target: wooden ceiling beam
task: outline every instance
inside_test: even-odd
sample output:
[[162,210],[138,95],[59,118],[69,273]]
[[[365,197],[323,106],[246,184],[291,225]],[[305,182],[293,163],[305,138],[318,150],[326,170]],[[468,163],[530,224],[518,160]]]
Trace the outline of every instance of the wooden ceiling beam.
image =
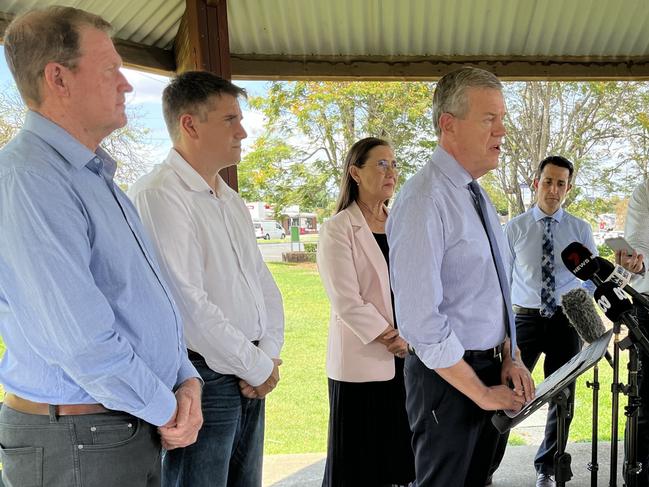
[[371,80],[398,81],[434,81],[453,70],[468,64],[483,68],[493,72],[503,80],[545,80],[566,81],[589,80],[649,80],[649,57],[644,56],[620,58],[616,57],[590,57],[562,56],[549,58],[520,56],[498,57],[450,56],[406,57],[371,56],[361,57],[337,56],[272,56],[231,54],[233,78],[252,80]]

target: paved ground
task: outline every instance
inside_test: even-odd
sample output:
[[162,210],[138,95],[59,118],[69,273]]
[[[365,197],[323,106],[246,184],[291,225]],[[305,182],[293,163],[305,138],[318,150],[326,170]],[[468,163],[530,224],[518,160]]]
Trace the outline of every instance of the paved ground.
[[[265,457],[264,474],[264,487],[321,487],[322,474],[324,467],[324,454],[303,454],[301,455],[274,455]],[[537,446],[510,446],[507,450],[506,455],[500,468],[494,477],[493,487],[523,487],[535,485],[535,475],[532,464]],[[574,487],[588,487],[592,484],[590,479],[591,473],[586,468],[591,459],[591,452],[590,443],[573,443],[568,445],[567,451],[572,455],[572,465],[573,477],[571,481],[567,482],[567,486]],[[599,463],[598,486],[608,486],[610,472],[609,467],[610,443],[600,443],[598,447],[599,452]],[[621,467],[619,463],[617,485],[622,486]]]
[[[524,439],[529,445],[508,447],[503,463],[494,477],[494,487],[523,487],[535,485],[535,473],[533,467],[533,459],[538,445],[542,438],[547,410],[545,406],[532,415],[512,431]],[[269,455],[264,458],[264,487],[321,487],[325,458],[324,452],[311,454],[285,455]],[[567,448],[572,457],[572,469],[574,477],[567,485],[571,487],[587,487],[591,485],[591,472],[586,468],[591,459],[591,443],[570,443]],[[622,467],[619,461],[617,484],[613,483],[609,486],[610,468],[610,443],[598,443],[598,460],[599,464],[598,485],[612,487],[624,485],[621,478]],[[620,459],[623,448],[619,445],[618,450]]]
[[[285,252],[291,251],[291,245],[290,241],[285,243],[269,243],[267,244],[263,243],[257,244],[262,254],[263,258],[265,262],[282,262],[282,253]],[[293,250],[303,250],[301,243],[294,243],[293,246]]]

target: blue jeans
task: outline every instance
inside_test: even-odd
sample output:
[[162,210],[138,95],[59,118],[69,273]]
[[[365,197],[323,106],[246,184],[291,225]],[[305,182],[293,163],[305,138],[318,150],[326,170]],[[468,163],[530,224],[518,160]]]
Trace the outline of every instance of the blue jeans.
[[165,452],[163,458],[162,487],[261,487],[262,474],[264,428],[264,400],[248,399],[241,395],[237,376],[219,374],[210,369],[203,360],[194,360],[193,364],[205,382],[202,394],[202,409],[204,421],[196,442],[188,447]]

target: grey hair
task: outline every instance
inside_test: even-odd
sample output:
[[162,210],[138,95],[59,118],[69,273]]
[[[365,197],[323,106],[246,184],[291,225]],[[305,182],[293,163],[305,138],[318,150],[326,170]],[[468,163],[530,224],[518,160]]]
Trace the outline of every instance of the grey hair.
[[463,118],[469,109],[468,105],[467,90],[470,88],[485,88],[496,89],[502,92],[502,83],[493,73],[479,68],[467,66],[451,72],[442,77],[438,82],[436,86],[433,98],[433,124],[438,138],[441,134],[441,129],[439,125],[439,119],[443,113],[450,113],[459,118]]

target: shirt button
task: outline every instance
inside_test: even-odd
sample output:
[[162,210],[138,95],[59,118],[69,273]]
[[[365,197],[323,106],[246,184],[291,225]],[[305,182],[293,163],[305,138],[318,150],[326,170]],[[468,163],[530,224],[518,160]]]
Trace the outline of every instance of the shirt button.
[[82,450],[84,446],[84,445],[81,444],[76,447],[80,450]]
[[93,432],[94,432],[98,429],[94,426],[93,426],[89,429]]

